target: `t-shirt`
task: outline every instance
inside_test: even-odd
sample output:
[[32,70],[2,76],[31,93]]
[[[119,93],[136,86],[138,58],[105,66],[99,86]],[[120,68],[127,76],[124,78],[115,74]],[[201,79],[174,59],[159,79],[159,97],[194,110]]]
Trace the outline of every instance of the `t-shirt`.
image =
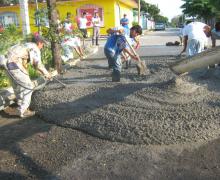
[[100,18],[98,17],[93,17],[92,20],[93,25],[94,23],[94,27],[100,27]]
[[204,32],[204,27],[208,25],[205,24],[200,22],[193,22],[184,27],[183,32],[183,36],[188,36],[189,41],[190,40],[194,39],[199,40],[206,40],[207,38]]
[[37,65],[42,63],[41,60],[41,54],[40,50],[35,43],[26,43],[25,46],[29,49],[29,53],[30,63],[32,65]]
[[120,24],[124,27],[129,28],[128,25],[129,24],[123,24],[125,23],[129,23],[129,22],[128,18],[123,18],[120,20]]
[[220,39],[220,31],[216,31],[216,29],[214,28],[211,33],[212,33],[212,39]]
[[18,44],[14,46],[11,47],[8,52],[8,57],[10,57],[9,60],[10,58],[9,62],[21,63],[22,65],[23,61],[22,63],[23,59],[25,62],[28,58],[30,61],[28,62],[32,65],[36,65],[41,63],[41,54],[40,50],[35,43],[25,43],[23,44]]
[[73,28],[73,27],[71,22],[64,22],[64,26],[63,24],[64,28],[64,30],[67,32],[72,32]]
[[[121,35],[116,33],[112,33],[114,34],[111,34],[108,38],[104,48],[110,50],[108,51],[112,51],[113,54],[120,54],[126,47],[126,41],[125,37],[126,39],[125,35]],[[119,26],[120,27],[111,28],[114,30],[124,29],[123,27]]]
[[87,24],[86,26],[87,22],[87,19],[85,18],[80,17],[79,20],[79,29],[86,29],[87,28]]

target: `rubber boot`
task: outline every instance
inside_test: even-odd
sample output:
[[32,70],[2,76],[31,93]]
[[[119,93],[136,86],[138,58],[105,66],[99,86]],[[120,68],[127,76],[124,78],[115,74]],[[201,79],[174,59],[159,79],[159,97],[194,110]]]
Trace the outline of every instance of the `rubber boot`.
[[94,45],[94,39],[92,39],[92,45]]
[[120,82],[120,72],[118,71],[113,71],[112,76],[112,82]]
[[96,38],[96,46],[99,46],[98,42],[98,38]]

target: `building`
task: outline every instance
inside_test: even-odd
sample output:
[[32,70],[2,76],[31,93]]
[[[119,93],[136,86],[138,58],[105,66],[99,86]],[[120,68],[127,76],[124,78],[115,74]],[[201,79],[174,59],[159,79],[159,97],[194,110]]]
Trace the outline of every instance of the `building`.
[[[67,11],[73,13],[73,21],[76,21],[77,17],[79,17],[82,12],[87,12],[88,25],[90,34],[91,34],[91,23],[90,21],[95,11],[98,11],[101,18],[101,34],[106,34],[106,30],[111,27],[118,26],[120,23],[120,18],[126,13],[129,18],[131,27],[133,20],[133,8],[137,8],[137,4],[135,0],[104,0],[106,1],[100,0],[73,0],[71,1],[57,1],[57,8],[60,14],[60,18],[61,20],[65,19]],[[10,24],[14,24],[20,28],[22,25],[22,21],[20,15],[20,5],[13,5],[11,6],[5,6],[0,7],[0,24],[6,27]],[[35,17],[36,8],[36,4],[29,4],[29,12],[31,31],[33,32],[37,31],[37,21]],[[38,3],[39,9],[47,8],[45,3]]]

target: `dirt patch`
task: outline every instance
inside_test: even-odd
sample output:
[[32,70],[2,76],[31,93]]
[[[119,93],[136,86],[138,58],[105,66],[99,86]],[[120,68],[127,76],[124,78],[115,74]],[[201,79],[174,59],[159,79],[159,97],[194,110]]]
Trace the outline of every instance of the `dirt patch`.
[[105,61],[82,62],[77,68],[72,70],[60,79],[69,85],[64,89],[60,89],[58,84],[52,84],[45,88],[45,91],[38,92],[34,96],[32,106],[38,110],[38,115],[43,119],[49,122],[65,127],[81,130],[94,136],[109,140],[134,144],[173,144],[187,142],[193,142],[207,139],[219,136],[219,116],[220,110],[219,95],[218,90],[220,87],[217,83],[218,79],[209,72],[204,75],[204,71],[198,71],[178,78],[169,70],[168,63],[175,61],[173,57],[157,57],[153,58],[146,58],[145,60],[151,73],[149,75],[140,77],[136,75],[137,73],[134,65],[127,70],[123,70],[121,83],[112,83],[110,74]]

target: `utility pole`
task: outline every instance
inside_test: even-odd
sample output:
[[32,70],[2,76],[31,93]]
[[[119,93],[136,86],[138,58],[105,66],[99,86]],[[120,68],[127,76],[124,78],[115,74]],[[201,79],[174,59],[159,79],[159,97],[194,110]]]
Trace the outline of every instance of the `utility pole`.
[[141,13],[140,8],[141,10],[140,0],[138,0],[138,23],[140,26],[140,11]]
[[22,28],[23,36],[28,36],[26,35],[30,34],[30,24],[29,15],[28,4],[28,0],[19,0],[20,8],[20,13],[22,20]]
[[47,0],[48,17],[49,19],[50,31],[52,38],[51,47],[53,59],[54,64],[58,73],[60,74],[62,69],[61,57],[61,53],[60,49],[61,49],[58,41],[59,37],[58,28],[58,24],[57,22],[58,18],[56,6],[56,0]]

